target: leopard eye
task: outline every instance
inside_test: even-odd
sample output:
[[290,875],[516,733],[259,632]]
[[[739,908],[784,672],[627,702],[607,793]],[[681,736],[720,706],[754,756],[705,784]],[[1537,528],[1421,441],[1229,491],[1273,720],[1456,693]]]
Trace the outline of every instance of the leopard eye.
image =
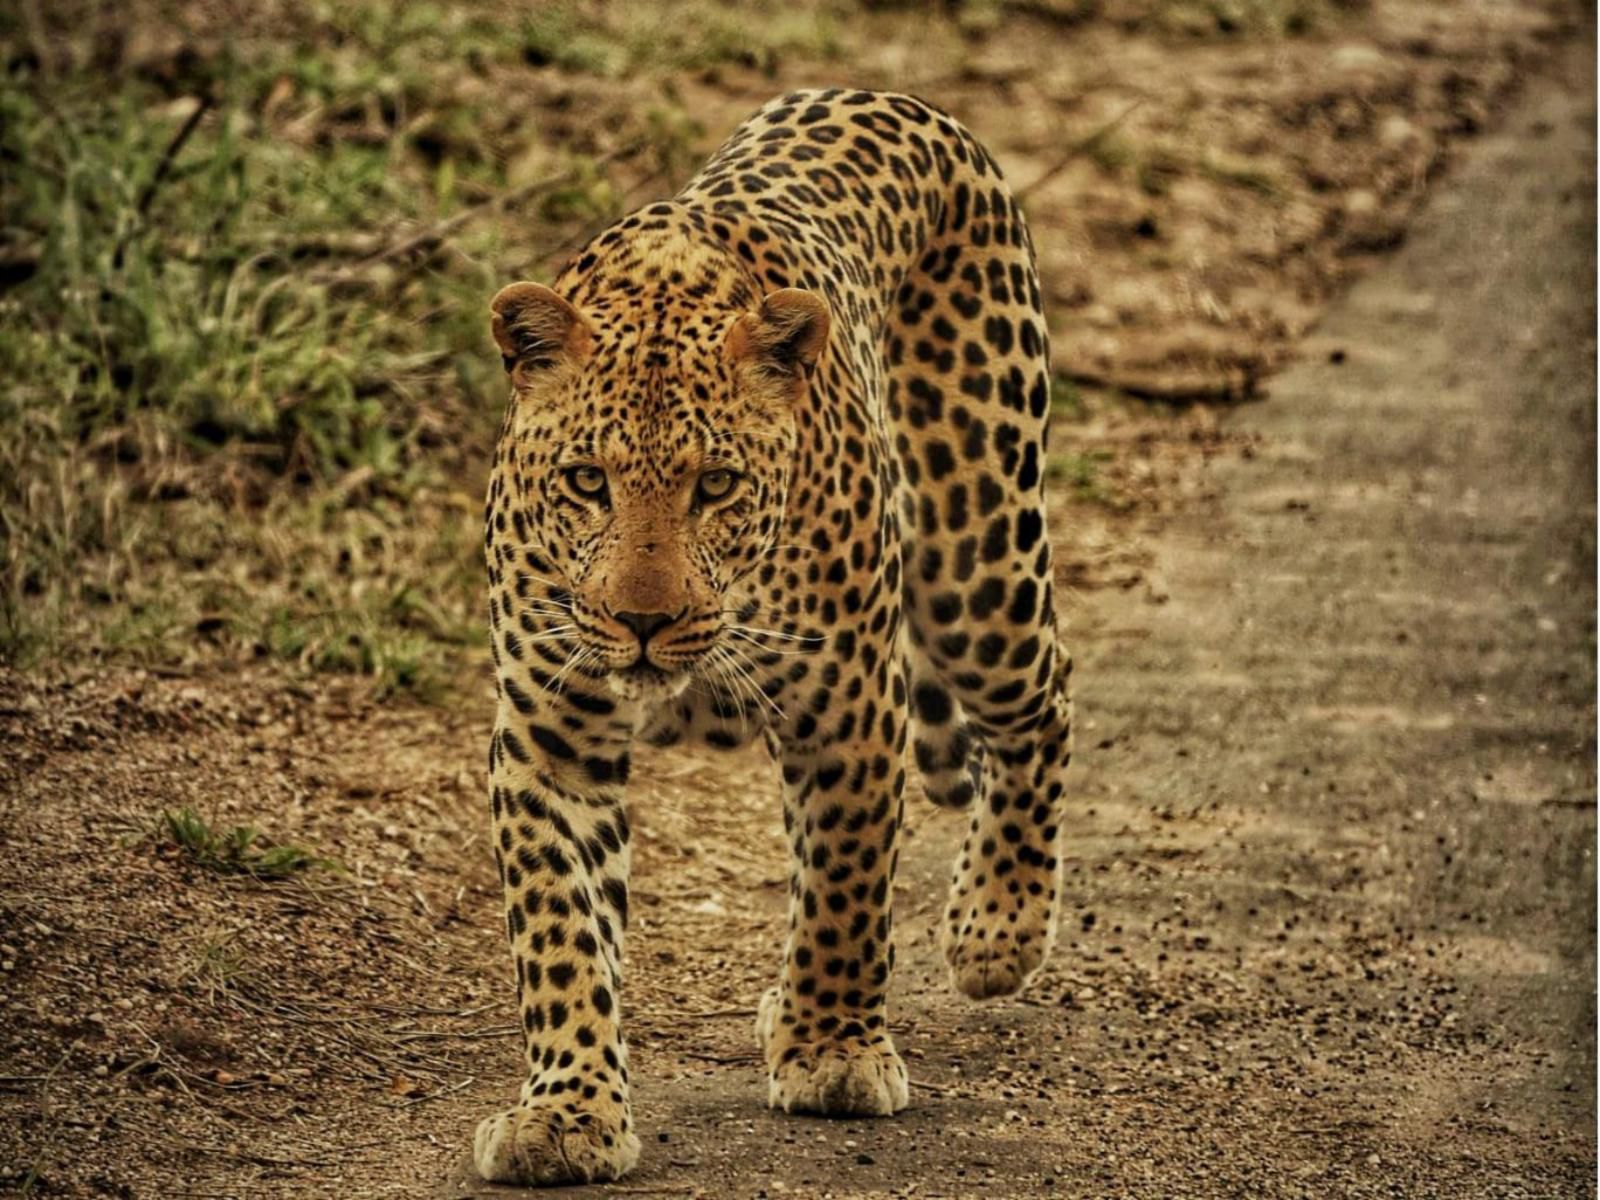
[[591,466],[578,466],[566,471],[567,478],[574,491],[583,496],[591,498],[601,498],[606,490],[606,476],[604,471],[599,468]]
[[725,469],[714,469],[703,474],[700,478],[698,486],[698,495],[701,500],[707,502],[713,501],[726,497],[733,489],[739,477],[732,471]]

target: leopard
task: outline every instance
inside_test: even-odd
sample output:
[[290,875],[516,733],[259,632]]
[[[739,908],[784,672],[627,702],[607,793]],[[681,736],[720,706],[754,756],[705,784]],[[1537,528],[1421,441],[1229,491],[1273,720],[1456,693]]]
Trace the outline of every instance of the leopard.
[[640,1156],[622,1021],[623,941],[629,914],[630,825],[625,795],[635,746],[762,747],[777,762],[788,860],[787,930],[777,983],[760,999],[756,1032],[772,1109],[844,1117],[890,1116],[908,1106],[908,1073],[891,1034],[892,899],[910,771],[933,803],[971,812],[937,925],[953,987],[974,1000],[1016,994],[1040,968],[1052,944],[1064,878],[1060,839],[1072,742],[1071,657],[1059,637],[1045,486],[1051,367],[1034,243],[1017,200],[988,149],[949,113],[912,95],[829,87],[789,92],[754,112],[673,199],[651,203],[615,221],[574,252],[550,283],[512,282],[491,298],[489,322],[511,389],[487,484],[485,549],[496,700],[488,757],[490,810],[527,1067],[516,1104],[477,1126],[472,1159],[484,1180],[533,1186],[617,1180]]

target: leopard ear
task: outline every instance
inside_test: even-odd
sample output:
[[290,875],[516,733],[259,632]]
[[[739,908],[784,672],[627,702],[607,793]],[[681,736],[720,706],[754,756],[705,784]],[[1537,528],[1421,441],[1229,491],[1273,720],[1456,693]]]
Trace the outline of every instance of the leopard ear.
[[817,294],[800,289],[786,288],[767,294],[758,310],[744,314],[735,321],[729,331],[725,345],[727,357],[732,362],[743,362],[770,376],[797,382],[803,377],[804,370],[816,362],[826,344],[831,322],[828,306]]
[[501,289],[491,301],[491,329],[508,372],[519,385],[531,374],[555,365],[564,359],[581,359],[587,355],[590,343],[590,327],[582,315],[572,304],[548,287],[536,283],[518,282]]

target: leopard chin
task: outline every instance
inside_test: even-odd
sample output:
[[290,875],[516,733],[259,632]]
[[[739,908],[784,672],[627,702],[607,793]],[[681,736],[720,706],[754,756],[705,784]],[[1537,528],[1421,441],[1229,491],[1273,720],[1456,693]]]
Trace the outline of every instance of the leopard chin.
[[606,677],[606,684],[611,693],[624,701],[646,703],[663,703],[679,697],[693,680],[691,674],[685,670],[666,672],[652,665],[644,665],[610,673]]

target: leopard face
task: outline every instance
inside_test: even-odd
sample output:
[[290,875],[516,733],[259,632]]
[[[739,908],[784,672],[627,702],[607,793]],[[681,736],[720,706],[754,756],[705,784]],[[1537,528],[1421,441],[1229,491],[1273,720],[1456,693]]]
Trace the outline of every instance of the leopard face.
[[[652,319],[622,318],[603,302],[587,311],[552,289],[531,283],[507,286],[492,301],[494,332],[510,371],[514,391],[497,453],[497,468],[515,499],[510,520],[491,520],[489,554],[516,575],[515,595],[530,634],[560,642],[569,654],[559,670],[602,676],[612,692],[625,699],[654,700],[678,695],[696,676],[728,670],[726,640],[738,637],[755,613],[743,584],[773,546],[782,524],[795,445],[794,409],[827,336],[828,312],[820,298],[795,288],[777,292],[746,309],[730,303],[685,303],[679,272],[667,271],[673,299],[651,307]],[[693,248],[662,240],[659,255],[676,263],[693,257]]]

